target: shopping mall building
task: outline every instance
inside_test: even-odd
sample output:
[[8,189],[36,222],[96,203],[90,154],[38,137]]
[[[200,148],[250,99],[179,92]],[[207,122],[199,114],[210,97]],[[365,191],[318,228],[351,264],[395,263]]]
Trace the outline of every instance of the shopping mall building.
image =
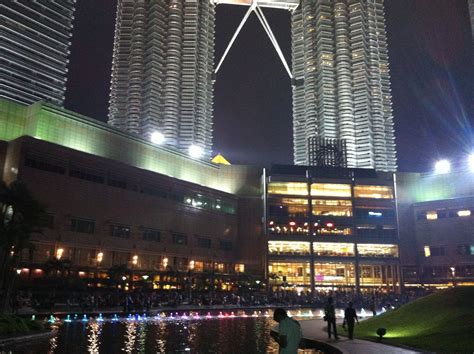
[[47,209],[42,233],[32,236],[33,248],[23,251],[19,276],[25,284],[38,282],[45,276],[48,260],[69,260],[72,273],[95,284],[108,277],[108,270],[115,266],[127,266],[133,279],[146,279],[156,289],[192,287],[198,289],[234,289],[240,281],[268,286],[273,289],[305,290],[324,288],[365,289],[376,287],[399,290],[402,286],[461,284],[474,283],[474,172],[462,171],[444,175],[377,172],[373,170],[295,166],[258,167],[216,164],[193,159],[182,153],[162,147],[94,120],[44,102],[28,106],[0,99],[0,164],[3,180],[10,183],[16,180],[23,180]]

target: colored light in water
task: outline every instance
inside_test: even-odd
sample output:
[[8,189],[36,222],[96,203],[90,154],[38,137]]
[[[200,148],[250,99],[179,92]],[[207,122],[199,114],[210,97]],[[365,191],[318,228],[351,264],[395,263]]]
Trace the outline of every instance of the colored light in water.
[[441,160],[440,160],[435,163],[435,173],[438,174],[446,174],[450,172],[451,170],[451,165],[449,161],[445,159]]
[[100,313],[97,319],[97,321],[103,321],[104,320],[102,314]]
[[218,318],[222,318],[225,316],[221,313],[223,312],[219,312]]
[[88,321],[88,318],[86,314],[84,314],[83,317],[82,321]]
[[48,322],[52,324],[55,323],[55,319],[53,315],[50,315],[50,317],[48,321]]
[[206,316],[207,319],[211,319],[212,317],[209,311]]
[[65,322],[71,322],[71,319],[69,313],[66,317]]

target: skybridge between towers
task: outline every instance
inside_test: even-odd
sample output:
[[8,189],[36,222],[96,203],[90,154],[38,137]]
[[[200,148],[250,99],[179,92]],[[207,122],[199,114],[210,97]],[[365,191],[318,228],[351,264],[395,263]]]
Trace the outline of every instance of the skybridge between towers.
[[293,11],[299,6],[299,0],[282,0],[278,1],[264,0],[209,0],[216,5],[222,4],[248,6],[249,8],[235,32],[215,70],[215,75],[218,72],[234,42],[247,20],[251,13],[254,12],[265,30],[290,78],[293,79],[293,75],[277,41],[261,8],[272,8]]

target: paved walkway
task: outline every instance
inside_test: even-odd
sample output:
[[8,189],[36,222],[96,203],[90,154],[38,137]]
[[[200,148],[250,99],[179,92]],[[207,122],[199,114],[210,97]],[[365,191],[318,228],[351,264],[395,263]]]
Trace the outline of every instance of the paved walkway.
[[[322,319],[313,319],[311,320],[301,320],[299,321],[301,325],[304,339],[307,339],[326,344],[334,348],[343,353],[354,354],[405,354],[420,353],[415,351],[392,346],[374,342],[356,339],[350,340],[346,337],[340,335],[338,340],[333,339],[329,340],[327,335],[326,324]],[[354,330],[357,331],[357,326]]]

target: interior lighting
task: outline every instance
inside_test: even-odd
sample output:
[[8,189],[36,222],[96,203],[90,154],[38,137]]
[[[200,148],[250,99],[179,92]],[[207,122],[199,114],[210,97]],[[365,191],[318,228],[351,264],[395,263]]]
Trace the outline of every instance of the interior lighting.
[[329,228],[331,228],[335,225],[332,223],[328,223],[325,225]]
[[192,259],[189,263],[189,269],[192,270],[195,268],[195,261],[193,260]]
[[162,145],[165,141],[165,137],[164,136],[161,132],[156,131],[152,133],[150,138],[151,142],[158,145]]
[[166,257],[164,258],[163,259],[162,263],[164,268],[166,268],[168,265],[168,258]]
[[203,148],[199,146],[195,145],[191,145],[188,150],[189,155],[193,158],[194,158],[198,159],[202,157],[203,153]]
[[295,226],[296,224],[296,222],[292,221],[288,224],[291,226]]
[[64,249],[62,248],[58,248],[56,252],[56,257],[59,261],[60,260],[64,252]]
[[134,255],[132,258],[132,263],[133,265],[137,265],[138,263],[138,255]]
[[435,173],[438,174],[446,174],[450,172],[451,170],[451,165],[449,161],[445,159],[441,160],[439,160],[435,165]]
[[99,252],[97,255],[97,262],[100,263],[102,262],[104,254],[102,253],[104,252]]
[[471,216],[471,211],[469,210],[459,210],[457,213],[458,216],[460,217],[464,217]]

